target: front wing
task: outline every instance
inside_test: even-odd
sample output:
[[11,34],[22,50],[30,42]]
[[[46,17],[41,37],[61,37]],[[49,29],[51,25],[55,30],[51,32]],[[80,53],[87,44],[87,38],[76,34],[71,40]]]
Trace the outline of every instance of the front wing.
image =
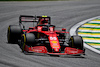
[[86,51],[78,49],[69,47],[65,47],[64,51],[62,51],[58,53],[48,52],[47,48],[44,46],[38,46],[30,47],[26,45],[25,46],[25,52],[30,53],[42,53],[52,55],[79,55],[83,54],[84,56],[85,52]]

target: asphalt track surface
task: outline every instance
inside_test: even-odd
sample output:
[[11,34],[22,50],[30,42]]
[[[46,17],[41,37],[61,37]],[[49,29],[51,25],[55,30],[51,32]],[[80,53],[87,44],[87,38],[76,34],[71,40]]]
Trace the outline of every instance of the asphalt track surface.
[[83,0],[79,1],[60,1],[54,2],[56,1],[48,2],[50,1],[46,2],[0,2],[0,67],[100,67],[100,55],[91,51],[88,49],[86,49],[86,56],[76,57],[71,56],[61,57],[48,56],[34,55],[26,55],[22,53],[20,48],[19,48],[18,44],[8,44],[7,41],[7,36],[6,38],[7,32],[7,28],[10,24],[13,25],[13,24],[17,25],[19,20],[19,18],[18,20],[19,15],[48,15],[52,17],[52,24],[55,24],[57,26],[61,26],[65,27],[68,32],[70,28],[75,24],[86,19],[100,15],[100,0]]

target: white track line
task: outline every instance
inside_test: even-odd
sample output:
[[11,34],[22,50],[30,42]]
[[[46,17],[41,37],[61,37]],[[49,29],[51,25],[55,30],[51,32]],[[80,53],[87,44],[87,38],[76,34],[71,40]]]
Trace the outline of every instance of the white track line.
[[[78,23],[71,28],[70,30],[70,34],[71,36],[76,35],[76,31],[78,27],[85,23],[95,19],[98,18],[100,18],[100,16],[96,16],[98,17],[94,17],[83,21]],[[85,47],[99,54],[100,54],[100,51],[90,46],[85,43],[84,42],[84,47]]]

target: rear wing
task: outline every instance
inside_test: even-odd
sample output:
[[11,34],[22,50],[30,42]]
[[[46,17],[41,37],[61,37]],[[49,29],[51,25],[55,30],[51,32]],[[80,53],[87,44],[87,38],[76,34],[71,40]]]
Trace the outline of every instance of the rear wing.
[[38,22],[39,20],[39,18],[48,18],[49,20],[49,25],[51,21],[51,18],[48,16],[32,16],[24,15],[20,15],[19,19],[19,23],[26,22]]
[[37,22],[36,17],[34,16],[22,15],[20,15],[19,19],[19,23],[26,22]]

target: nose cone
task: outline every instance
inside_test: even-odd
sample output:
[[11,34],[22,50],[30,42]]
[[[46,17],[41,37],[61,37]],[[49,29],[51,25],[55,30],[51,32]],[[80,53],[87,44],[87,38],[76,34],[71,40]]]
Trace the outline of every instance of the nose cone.
[[53,52],[60,52],[60,49],[54,48],[56,49],[52,49]]
[[51,46],[53,52],[60,52],[60,46],[59,42],[58,37],[54,36],[55,37],[49,37],[50,46]]

